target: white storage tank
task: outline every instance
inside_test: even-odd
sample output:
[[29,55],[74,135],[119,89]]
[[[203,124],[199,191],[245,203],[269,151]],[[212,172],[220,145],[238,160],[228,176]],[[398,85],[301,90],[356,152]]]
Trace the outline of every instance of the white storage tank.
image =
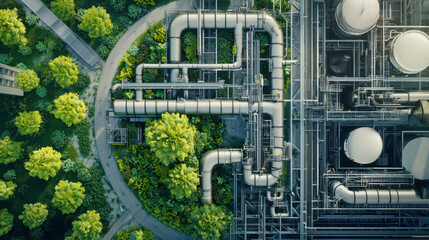
[[360,164],[368,164],[372,163],[377,160],[380,156],[382,152],[383,148],[383,142],[381,137],[379,133],[372,128],[366,127],[362,127],[352,131],[348,136],[344,142],[344,151],[346,156],[353,161]]
[[342,0],[337,6],[335,11],[336,27],[336,31],[340,36],[349,37],[361,35],[366,33],[372,29],[376,24],[380,16],[380,5],[378,0]]
[[429,39],[428,35],[423,32],[415,30],[411,30],[402,33],[395,37],[393,41],[390,44],[390,59],[393,65],[400,71],[407,74],[415,74],[421,72],[429,66]]
[[403,150],[402,155],[402,163],[403,167],[411,173],[416,179],[425,180],[429,179],[429,137],[420,137],[414,139],[407,143]]

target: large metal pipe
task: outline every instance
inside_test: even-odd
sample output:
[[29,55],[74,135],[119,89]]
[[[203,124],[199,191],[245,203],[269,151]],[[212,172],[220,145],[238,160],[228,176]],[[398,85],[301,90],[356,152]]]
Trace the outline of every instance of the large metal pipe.
[[420,100],[429,100],[429,92],[410,92],[406,93],[394,93],[390,95],[390,98],[395,99],[398,103],[403,104],[414,104],[418,102]]
[[[114,100],[114,115],[158,115],[167,112],[173,112],[187,114],[218,114],[225,115],[248,114],[248,102],[228,100],[185,100],[181,101],[167,100],[144,100],[140,102],[131,100]],[[283,153],[283,103],[262,102],[262,112],[271,116],[272,122],[274,143],[273,145],[272,154],[280,157]],[[275,184],[281,176],[283,168],[283,161],[273,161],[271,164],[271,172],[262,174],[253,173],[252,166],[252,162],[248,161],[243,164],[243,173],[245,182],[249,185],[256,186],[269,186]],[[255,111],[259,108],[257,103],[252,106],[252,110]]]
[[201,172],[201,178],[203,195],[202,199],[204,204],[212,204],[212,171],[215,165],[219,164],[223,164],[240,163],[243,158],[243,154],[241,149],[218,149],[216,150],[208,151],[202,157],[200,166]]
[[429,199],[423,199],[418,195],[414,189],[367,189],[354,191],[350,190],[345,186],[337,180],[330,181],[330,190],[333,196],[339,196],[341,200],[347,203],[354,204],[429,204]]

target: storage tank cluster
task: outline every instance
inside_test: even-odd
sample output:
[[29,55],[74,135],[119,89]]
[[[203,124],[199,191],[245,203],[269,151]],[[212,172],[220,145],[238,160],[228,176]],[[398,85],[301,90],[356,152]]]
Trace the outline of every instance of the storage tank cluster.
[[415,179],[424,180],[429,180],[429,137],[420,137],[412,140],[406,144],[403,150],[402,155],[402,161],[403,167],[413,175]]

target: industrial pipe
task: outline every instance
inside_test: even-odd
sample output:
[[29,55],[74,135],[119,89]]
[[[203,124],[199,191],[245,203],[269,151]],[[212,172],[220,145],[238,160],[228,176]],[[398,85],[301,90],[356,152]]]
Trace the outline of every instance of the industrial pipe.
[[394,93],[390,95],[390,99],[391,98],[397,101],[398,103],[403,104],[414,104],[418,102],[420,100],[429,100],[429,92],[409,92],[407,93]]
[[241,149],[218,149],[216,150],[208,151],[202,157],[200,166],[201,172],[201,178],[203,195],[202,199],[204,204],[212,204],[212,171],[215,165],[219,164],[223,164],[240,163],[242,160],[243,154]]
[[[249,110],[248,107],[248,102],[229,100],[185,100],[181,101],[167,100],[144,100],[140,102],[131,100],[114,100],[114,115],[158,115],[167,112],[173,112],[187,114],[215,114],[226,115],[247,114]],[[274,142],[272,152],[273,155],[281,156],[283,153],[283,103],[262,102],[262,112],[270,115],[272,119],[272,123]],[[271,173],[258,174],[253,172],[252,167],[252,162],[243,162],[243,173],[245,182],[249,185],[254,186],[269,186],[275,184],[281,176],[283,168],[283,161],[273,161],[271,167]],[[258,109],[258,102],[251,107],[254,112]]]
[[330,181],[330,190],[333,196],[339,196],[341,200],[347,203],[354,204],[429,204],[429,199],[423,199],[418,195],[414,189],[367,189],[354,191],[350,190],[345,186],[337,180]]

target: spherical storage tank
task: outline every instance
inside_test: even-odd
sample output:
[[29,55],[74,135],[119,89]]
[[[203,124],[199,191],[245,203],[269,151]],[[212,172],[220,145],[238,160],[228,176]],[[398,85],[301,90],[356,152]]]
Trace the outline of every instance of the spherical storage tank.
[[353,161],[360,164],[369,164],[377,160],[380,156],[382,152],[383,148],[383,142],[381,137],[379,133],[373,129],[368,127],[362,127],[351,131],[344,143],[344,151],[346,156]]
[[404,73],[409,74],[415,74],[421,72],[429,66],[429,39],[428,35],[423,32],[415,30],[411,30],[402,33],[395,37],[393,41],[390,44],[390,52],[389,56],[392,63],[397,69]]
[[429,179],[429,138],[425,137],[420,137],[414,139],[407,143],[403,150],[402,155],[402,161],[403,167],[411,173],[416,179],[425,180]]
[[379,18],[380,14],[380,5],[378,0],[343,0],[336,6],[335,16],[337,27],[336,31],[339,35],[348,37],[361,35],[371,30],[376,24]]

